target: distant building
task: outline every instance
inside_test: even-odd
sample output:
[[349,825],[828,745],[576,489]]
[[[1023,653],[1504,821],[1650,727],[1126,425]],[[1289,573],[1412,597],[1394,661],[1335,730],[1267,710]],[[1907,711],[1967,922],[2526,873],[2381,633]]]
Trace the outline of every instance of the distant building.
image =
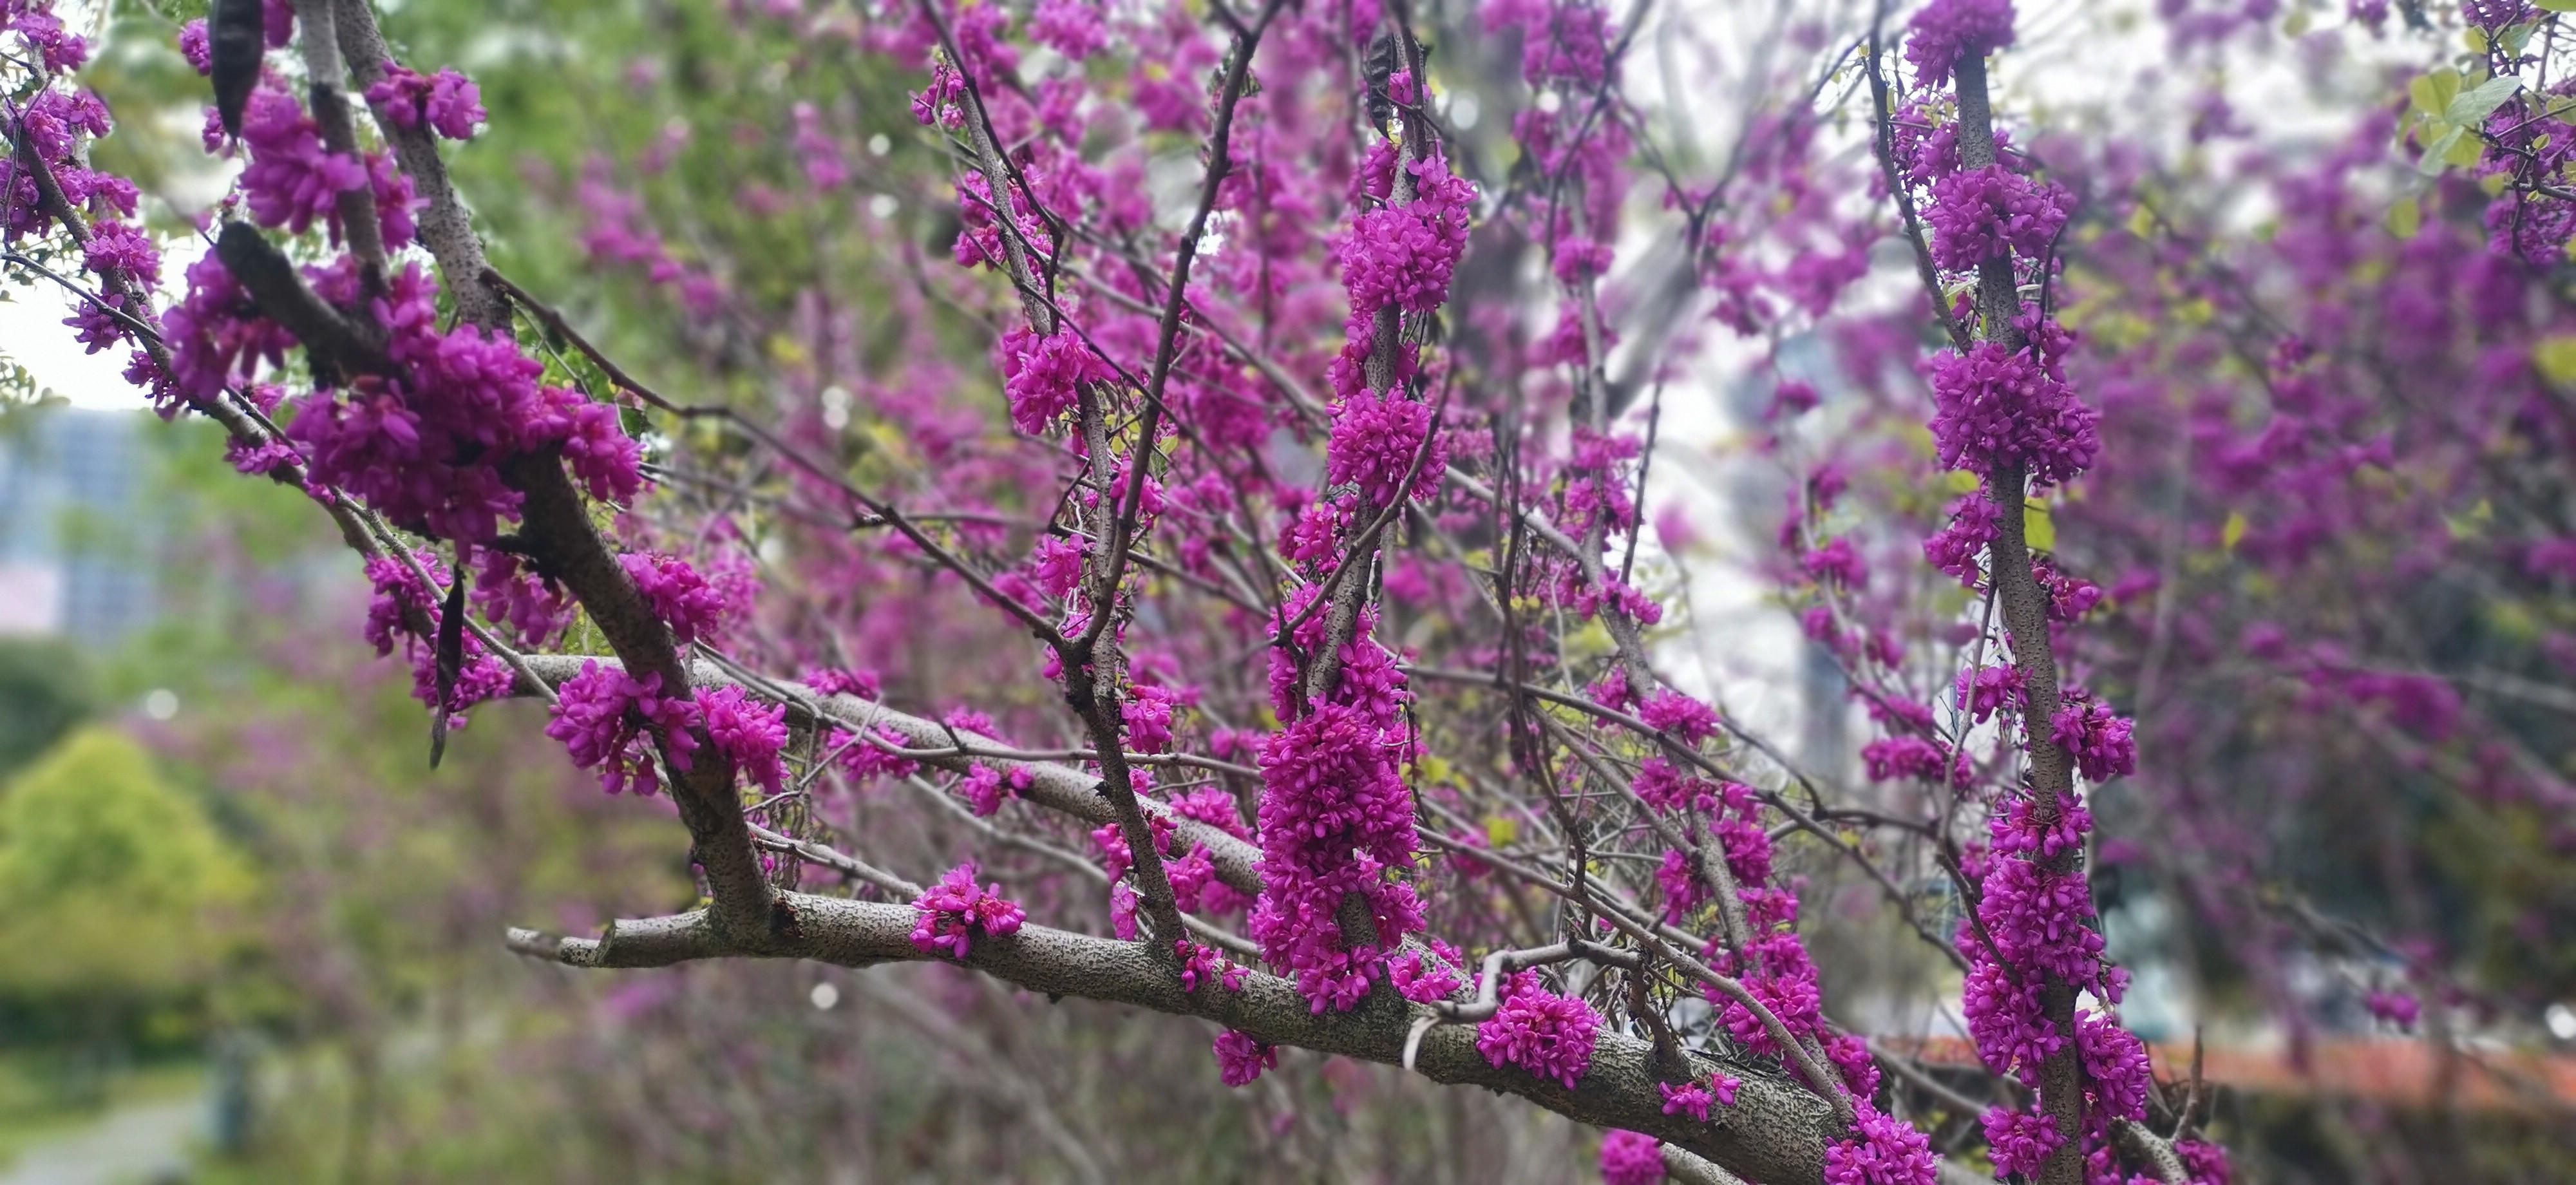
[[149,471],[138,436],[146,421],[142,412],[52,407],[13,412],[0,420],[0,634],[61,636],[81,643],[113,643],[149,618],[153,609],[153,580],[133,531],[141,520],[137,484]]

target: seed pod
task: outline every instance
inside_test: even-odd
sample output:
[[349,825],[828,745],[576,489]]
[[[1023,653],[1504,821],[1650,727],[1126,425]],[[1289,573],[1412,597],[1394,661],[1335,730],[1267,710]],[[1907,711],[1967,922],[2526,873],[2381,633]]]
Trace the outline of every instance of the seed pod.
[[213,0],[208,20],[211,65],[210,72],[219,117],[226,134],[238,137],[242,113],[249,93],[257,83],[266,46],[262,0]]
[[450,717],[449,706],[462,671],[465,603],[469,580],[465,556],[460,548],[454,578],[444,604],[435,639],[435,693],[438,699],[432,723],[430,767],[437,768],[443,755]]
[[1393,106],[1389,90],[1390,77],[1399,69],[1399,46],[1394,36],[1381,33],[1373,42],[1365,63],[1366,100],[1371,124],[1382,133],[1387,132],[1393,113]]

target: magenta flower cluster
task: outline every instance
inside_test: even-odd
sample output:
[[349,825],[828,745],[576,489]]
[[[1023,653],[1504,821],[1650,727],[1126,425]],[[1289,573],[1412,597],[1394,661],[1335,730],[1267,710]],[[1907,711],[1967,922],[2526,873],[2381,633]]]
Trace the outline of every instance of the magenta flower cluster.
[[[335,302],[368,306],[391,334],[386,351],[394,376],[358,375],[338,394],[320,390],[303,403],[287,433],[308,457],[315,478],[361,496],[398,524],[473,545],[488,540],[519,511],[522,496],[501,476],[500,463],[517,454],[559,450],[592,496],[613,502],[629,499],[642,489],[640,449],[623,432],[615,406],[592,402],[576,390],[540,385],[543,368],[511,342],[470,324],[440,331],[432,283],[414,266],[407,266],[381,295],[367,301],[346,261],[329,269],[307,269],[318,293]],[[212,256],[190,270],[192,294],[169,322],[180,373],[190,399],[210,398],[230,374],[242,374],[245,348],[273,346],[270,327],[246,324],[229,276]]]
[[[1385,974],[1384,955],[1422,925],[1421,907],[1411,887],[1394,874],[1410,864],[1414,850],[1412,797],[1396,770],[1396,748],[1380,721],[1358,707],[1328,702],[1272,737],[1262,751],[1263,792],[1258,811],[1264,890],[1248,923],[1267,960],[1292,975],[1315,1011],[1350,1009],[1365,997],[1372,980]],[[1350,945],[1336,921],[1344,898],[1356,895],[1365,904],[1375,927],[1375,944]]]
[[1605,1134],[1599,1158],[1604,1185],[1659,1185],[1666,1176],[1660,1141],[1642,1134],[1623,1130],[1614,1130]]
[[2028,349],[2015,350],[2000,342],[1979,342],[1964,355],[1946,350],[1932,362],[1930,376],[1937,410],[1931,425],[1941,465],[1989,475],[2008,467],[2018,468],[2042,485],[2067,482],[2091,465],[2100,448],[2099,413],[2079,400],[2071,387]]
[[319,127],[293,95],[276,86],[262,85],[252,92],[241,118],[240,138],[251,154],[240,180],[248,208],[259,223],[300,233],[332,215],[337,194],[369,184],[367,166],[354,156],[329,152],[324,146]]
[[1905,48],[1906,56],[1915,69],[1919,86],[1939,86],[1947,83],[1961,59],[1981,59],[2015,42],[2015,12],[2011,0],[1933,0],[1911,22]]
[[1936,266],[1945,270],[1970,272],[1986,261],[2017,253],[2033,259],[2049,255],[2068,217],[2070,197],[2061,186],[2033,181],[1996,164],[1973,170],[1954,172],[1933,182],[1930,201],[1921,214],[1932,233],[1930,246]]
[[1742,1080],[1729,1075],[1715,1074],[1705,1083],[1695,1081],[1682,1084],[1658,1083],[1657,1087],[1664,1100],[1663,1113],[1670,1115],[1688,1114],[1699,1122],[1709,1123],[1712,1105],[1733,1106]]
[[479,87],[454,69],[442,69],[433,76],[423,76],[399,64],[390,65],[383,79],[367,89],[364,97],[398,127],[413,129],[426,126],[442,137],[461,141],[470,139],[487,114],[481,104]]
[[703,578],[687,561],[659,553],[630,552],[619,555],[619,562],[657,616],[670,626],[675,640],[683,646],[716,634],[730,608],[723,592]]
[[976,865],[970,862],[955,866],[913,901],[919,915],[910,940],[922,954],[966,960],[977,937],[996,938],[1016,934],[1026,918],[1021,906],[1001,896],[999,884],[979,888]]
[[[1433,433],[1433,409],[1427,404],[1398,395],[1362,392],[1344,399],[1334,410],[1327,460],[1327,483],[1356,487],[1365,507],[1382,508],[1405,498],[1427,502],[1437,491],[1446,463],[1445,449]],[[1432,438],[1426,453],[1425,437]]]
[[[1352,305],[1351,323],[1356,327],[1373,321],[1379,310],[1391,307],[1414,313],[1427,313],[1446,301],[1452,276],[1467,243],[1476,193],[1473,184],[1451,173],[1444,157],[1435,156],[1404,164],[1417,190],[1411,201],[1398,205],[1384,205],[1362,212],[1335,248]],[[1382,146],[1377,152],[1390,155],[1393,149]]]
[[2050,1153],[2063,1145],[2065,1138],[2048,1116],[2031,1111],[1996,1107],[1985,1112],[1980,1118],[1990,1155],[1999,1173],[2035,1176]]
[[1221,1079],[1228,1087],[1242,1087],[1258,1079],[1264,1070],[1276,1067],[1278,1060],[1276,1048],[1236,1030],[1227,1029],[1214,1040],[1214,1052],[1219,1062]]
[[1938,1162],[1930,1150],[1928,1136],[1903,1121],[1879,1112],[1865,1100],[1856,1100],[1858,1116],[1853,1136],[1827,1146],[1825,1161],[1825,1179],[1829,1185],[1932,1185],[1938,1178]]
[[1956,681],[1956,693],[1961,709],[1968,712],[1976,723],[1982,723],[2000,712],[2008,713],[2018,711],[2024,700],[2026,681],[2020,670],[2009,665],[1988,665],[1972,671],[1962,671]]
[[697,703],[690,699],[663,695],[658,672],[636,679],[620,669],[589,660],[579,674],[561,684],[546,733],[567,746],[577,768],[600,768],[602,789],[613,795],[632,787],[638,795],[652,795],[662,785],[651,747],[658,738],[675,772],[687,772],[699,741],[696,732],[703,719]]
[[2070,689],[2052,721],[2052,740],[2075,759],[2084,778],[2097,784],[2136,772],[2137,751],[2133,734],[2134,722],[2115,714],[2110,707],[2080,690]]
[[1478,1051],[1495,1067],[1515,1066],[1573,1090],[1589,1067],[1600,1019],[1588,1002],[1555,994],[1544,987],[1535,971],[1521,971],[1500,987],[1501,1002],[1496,1014],[1478,1025],[1476,1040]]
[[1108,380],[1113,372],[1075,333],[1067,329],[1042,337],[1018,326],[1004,332],[997,349],[1012,421],[1023,433],[1040,434],[1077,406],[1081,384]]
[[715,689],[700,696],[706,730],[719,751],[746,777],[774,795],[783,790],[786,772],[781,756],[788,739],[784,704],[763,705],[740,688],[728,686]]

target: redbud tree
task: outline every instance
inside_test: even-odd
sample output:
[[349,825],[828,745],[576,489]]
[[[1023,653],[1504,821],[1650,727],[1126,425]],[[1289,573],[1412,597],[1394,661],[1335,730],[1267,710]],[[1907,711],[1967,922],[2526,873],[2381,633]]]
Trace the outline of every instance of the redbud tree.
[[[2280,5],[2164,5],[2157,47],[2184,64],[2333,36],[2408,59],[2320,151],[2215,158],[2257,131],[2214,93],[2151,134],[2051,125],[2013,85],[2023,31],[2010,0],[1786,6],[1744,95],[1640,84],[1658,35],[1703,53],[1747,18],[1571,0],[1301,0],[772,3],[704,15],[789,37],[771,65],[796,95],[601,153],[573,176],[450,172],[515,135],[453,63],[405,59],[366,0],[228,0],[161,32],[205,81],[204,145],[230,179],[211,211],[151,211],[136,184],[93,163],[115,116],[82,82],[88,42],[43,0],[0,1],[0,216],[12,275],[73,293],[79,342],[124,354],[142,399],[222,427],[233,466],[328,518],[373,589],[363,643],[410,668],[436,765],[488,700],[543,700],[549,736],[604,792],[669,803],[703,895],[698,908],[569,936],[510,930],[521,955],[631,974],[702,959],[949,963],[1029,992],[1141,1007],[1212,1047],[1209,1088],[1246,1086],[1301,1049],[1498,1092],[1599,1127],[1608,1181],[2224,1183],[2204,1082],[2157,1064],[2127,1025],[2095,880],[2131,868],[2207,925],[2255,932],[2231,972],[2298,1025],[2283,949],[2367,950],[2369,1011],[2450,1039],[2565,984],[2566,955],[2494,955],[2576,915],[2565,736],[2532,717],[2576,703],[2570,490],[2569,107],[2555,4],[2350,5],[2330,34],[2277,29]],[[1655,505],[1664,416],[1716,357],[1767,398],[1752,452],[1792,493],[1745,566],[1832,670],[1866,736],[1818,762],[1675,674],[1680,602],[1690,525]],[[1983,1073],[1941,1078],[1830,1008],[1795,867],[1845,875],[1933,964]],[[2273,866],[2343,793],[2371,818],[2386,887],[2345,918]],[[2508,908],[2463,940],[2438,915],[2463,882],[2407,821],[2433,813],[2505,843]],[[585,263],[578,275],[514,276],[484,208],[543,204]],[[892,799],[950,840],[934,862],[870,838]],[[1722,149],[1675,141],[1674,110],[1737,116]],[[635,91],[703,82],[709,63],[638,59]]]

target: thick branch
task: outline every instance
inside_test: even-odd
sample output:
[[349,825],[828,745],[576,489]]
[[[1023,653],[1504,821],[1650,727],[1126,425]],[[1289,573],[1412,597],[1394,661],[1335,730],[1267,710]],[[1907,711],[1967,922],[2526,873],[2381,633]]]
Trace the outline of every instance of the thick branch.
[[[1519,1096],[1582,1122],[1644,1132],[1705,1158],[1746,1179],[1789,1185],[1819,1184],[1833,1121],[1824,1103],[1787,1081],[1747,1072],[1735,1103],[1711,1125],[1664,1113],[1648,1043],[1625,1035],[1602,1033],[1584,1079],[1572,1090],[1514,1067],[1495,1067],[1476,1048],[1473,1027],[1440,1024],[1421,1036],[1413,1067],[1436,1082],[1480,1086]],[[1255,971],[1237,993],[1212,985],[1186,993],[1174,973],[1139,945],[1027,924],[1015,936],[978,940],[965,964],[1007,982],[1054,997],[1075,996],[1212,1020],[1266,1042],[1400,1066],[1411,1022],[1429,1011],[1390,996],[1373,996],[1352,1012],[1314,1013],[1288,980]],[[794,919],[775,938],[743,947],[729,941],[700,913],[614,924],[602,939],[560,938],[514,929],[508,939],[513,950],[581,967],[655,967],[704,958],[731,956],[808,958],[853,967],[896,961],[927,961],[909,939],[918,914],[912,907],[785,893],[781,913]]]

